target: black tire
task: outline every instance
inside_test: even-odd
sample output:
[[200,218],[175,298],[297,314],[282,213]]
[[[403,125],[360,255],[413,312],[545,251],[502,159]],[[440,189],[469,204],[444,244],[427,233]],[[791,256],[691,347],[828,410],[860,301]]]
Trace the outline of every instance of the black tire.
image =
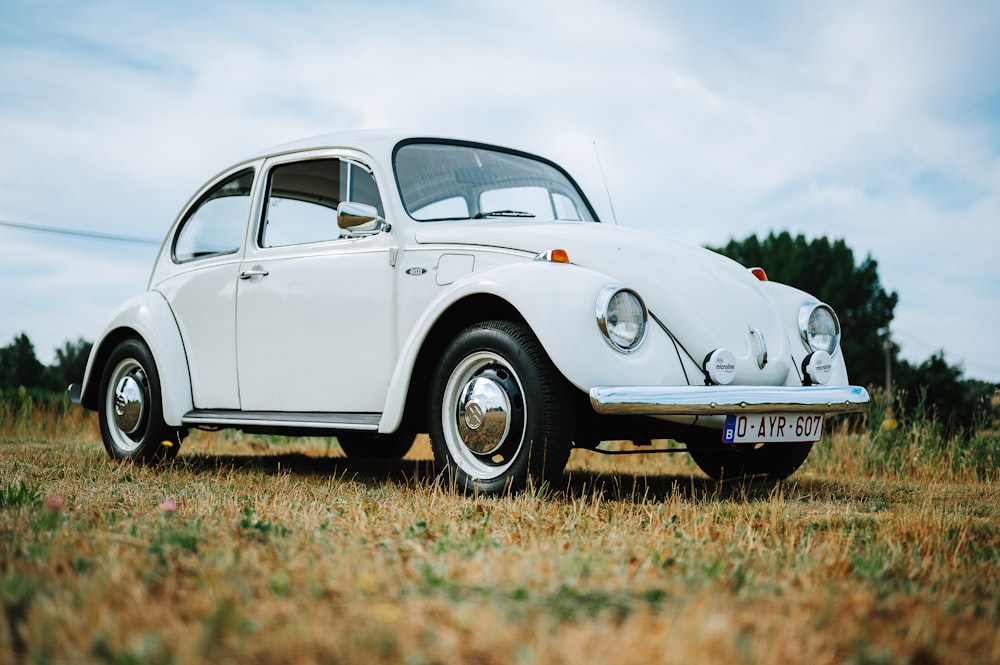
[[693,443],[688,441],[688,447],[692,458],[702,471],[715,480],[729,480],[753,477],[761,477],[773,481],[783,480],[796,471],[803,463],[809,454],[813,444],[809,442],[793,443],[774,443],[757,446],[724,444],[720,442],[721,434],[711,442],[704,440]]
[[105,448],[113,459],[153,463],[173,459],[177,454],[184,431],[169,426],[163,421],[162,402],[158,372],[149,349],[139,340],[129,339],[118,344],[110,355],[102,373],[100,384],[99,423]]
[[569,386],[555,368],[533,333],[525,325],[503,321],[488,321],[468,327],[456,337],[445,351],[433,375],[429,400],[429,432],[436,465],[464,492],[488,494],[522,490],[532,482],[536,487],[559,479],[567,462],[572,444],[572,406]]
[[415,440],[415,435],[411,433],[399,432],[391,434],[377,434],[365,432],[342,433],[336,437],[339,445],[347,458],[357,460],[399,460],[409,452]]

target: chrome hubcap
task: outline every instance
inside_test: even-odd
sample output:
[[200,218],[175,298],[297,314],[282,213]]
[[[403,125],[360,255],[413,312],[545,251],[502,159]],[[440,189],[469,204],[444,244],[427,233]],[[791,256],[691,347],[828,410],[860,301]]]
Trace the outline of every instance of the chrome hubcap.
[[148,380],[142,365],[133,358],[125,358],[116,365],[110,377],[103,407],[112,443],[117,450],[124,454],[129,454],[138,449],[146,432],[149,420],[150,398]]
[[145,410],[145,402],[143,390],[136,376],[138,372],[133,373],[121,378],[115,388],[114,407],[115,421],[118,428],[127,434],[133,434],[138,428]]
[[503,474],[514,462],[524,443],[526,418],[523,390],[518,377],[504,359],[494,352],[480,351],[467,356],[454,368],[445,388],[442,417],[445,441],[455,463],[471,476],[482,479],[494,478]]
[[510,422],[510,401],[504,391],[495,381],[485,376],[478,376],[469,381],[463,390],[459,399],[457,424],[460,437],[468,448],[478,454],[491,454],[500,447],[509,432]]

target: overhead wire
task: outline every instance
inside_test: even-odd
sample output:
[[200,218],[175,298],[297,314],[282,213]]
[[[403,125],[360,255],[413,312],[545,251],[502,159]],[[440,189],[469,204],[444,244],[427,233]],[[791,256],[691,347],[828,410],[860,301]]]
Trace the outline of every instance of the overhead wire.
[[[963,374],[967,374],[970,369],[985,374],[995,376],[1000,375],[1000,366],[993,365],[989,363],[985,363],[979,360],[970,360],[961,357],[957,359],[961,365],[963,370]],[[937,345],[915,336],[910,333],[901,331],[894,329],[892,335],[897,338],[902,338],[910,345],[916,344],[932,351],[941,351],[946,357],[950,356],[954,357],[954,354],[949,353],[944,349],[943,345]]]
[[90,231],[23,223],[6,220],[0,220],[0,227],[5,227],[34,232],[78,237],[95,240],[136,244],[153,245],[157,246],[161,245],[161,240],[143,237]]

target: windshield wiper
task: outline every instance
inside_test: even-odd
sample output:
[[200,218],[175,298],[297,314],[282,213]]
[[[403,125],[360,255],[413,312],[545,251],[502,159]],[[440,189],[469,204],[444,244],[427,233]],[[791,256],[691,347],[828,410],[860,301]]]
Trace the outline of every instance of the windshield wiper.
[[477,213],[474,217],[474,219],[483,219],[489,217],[516,217],[521,218],[536,217],[532,213],[521,211],[505,209],[506,210],[498,210],[494,211]]

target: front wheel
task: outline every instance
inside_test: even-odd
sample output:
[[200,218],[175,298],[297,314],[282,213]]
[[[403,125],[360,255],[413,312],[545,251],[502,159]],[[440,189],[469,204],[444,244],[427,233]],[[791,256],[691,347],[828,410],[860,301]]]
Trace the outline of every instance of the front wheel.
[[167,425],[163,418],[159,376],[150,351],[141,341],[130,339],[118,344],[109,357],[101,377],[100,391],[99,419],[102,438],[107,452],[113,459],[155,462],[175,458],[179,448],[182,432]]
[[539,484],[559,478],[568,460],[572,438],[572,407],[568,387],[531,331],[525,325],[503,321],[488,321],[471,326],[459,334],[445,351],[432,378],[429,409],[429,430],[435,461],[439,469],[446,469],[460,490],[472,493],[497,494],[508,489],[514,492],[523,489],[531,482]]

